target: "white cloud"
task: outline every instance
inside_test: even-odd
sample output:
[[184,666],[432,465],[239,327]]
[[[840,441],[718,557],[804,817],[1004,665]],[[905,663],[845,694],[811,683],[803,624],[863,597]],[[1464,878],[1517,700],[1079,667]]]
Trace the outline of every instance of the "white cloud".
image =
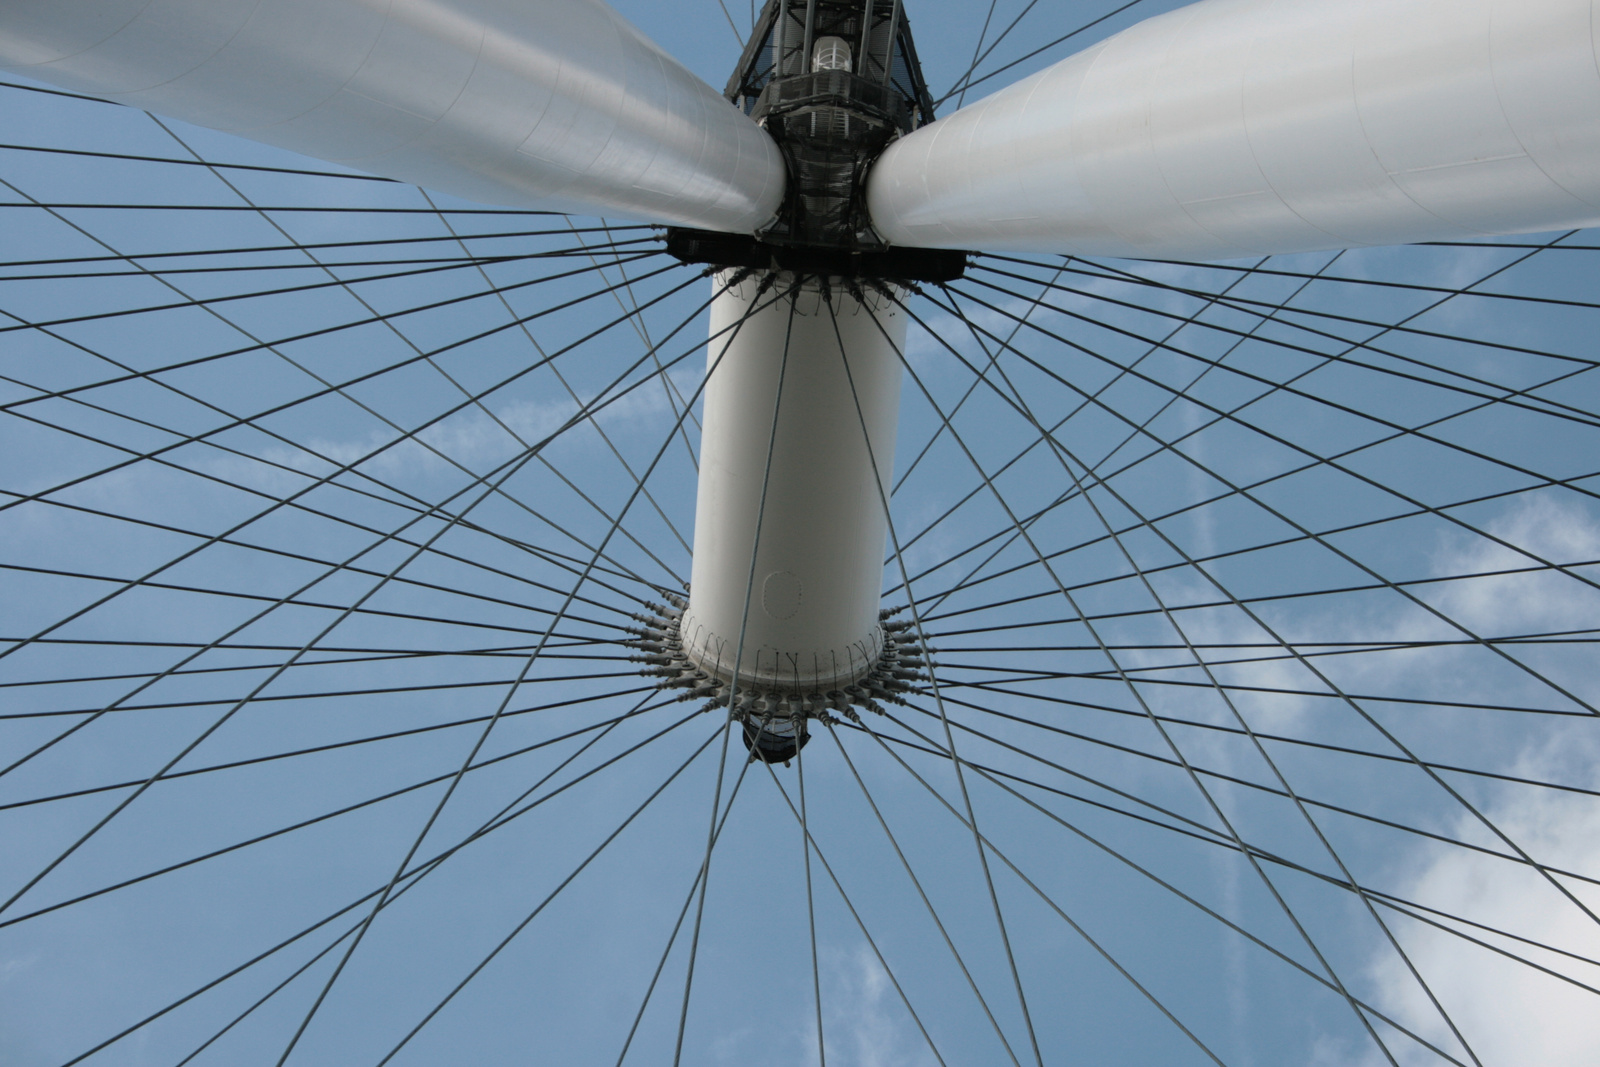
[[[1555,572],[1500,575],[1451,584],[1436,606],[1475,632],[1511,633],[1555,630],[1590,625],[1600,612],[1600,592]],[[1542,559],[1561,564],[1600,559],[1600,525],[1573,504],[1561,504],[1548,497],[1536,497],[1488,525],[1489,533]],[[1476,540],[1471,546],[1447,548],[1440,554],[1437,573],[1477,573],[1539,566],[1528,555],[1486,540]]]
[[[1422,923],[1385,915],[1406,952],[1486,1067],[1600,1067],[1600,996]],[[1420,839],[1365,880],[1409,900],[1594,959],[1600,959],[1600,925],[1526,865]],[[1561,573],[1544,571],[1467,579],[1425,588],[1428,602],[1472,631],[1485,636],[1556,631],[1591,626],[1600,614],[1600,593]],[[1542,863],[1600,878],[1600,800],[1583,794],[1510,784],[1487,788],[1480,779],[1470,791],[1481,811],[1525,851]],[[1528,717],[1478,741],[1475,767],[1528,779],[1600,790],[1600,732],[1589,718]],[[1514,678],[1499,659],[1479,646],[1465,644],[1453,650],[1352,656],[1315,661],[1349,691],[1381,693],[1443,686],[1466,697],[1479,690],[1507,696]],[[1600,522],[1580,506],[1530,496],[1486,524],[1489,534],[1541,558],[1561,565],[1600,558]],[[1285,634],[1358,633],[1380,640],[1458,638],[1460,633],[1393,597],[1385,604],[1339,605],[1311,614],[1303,607],[1267,612],[1270,624]],[[1414,1031],[1470,1064],[1414,977],[1379,932],[1371,928],[1359,993]],[[1427,558],[1430,573],[1444,577],[1539,566],[1525,554],[1460,530],[1444,536]],[[1254,728],[1293,736],[1316,737],[1325,700],[1284,694],[1239,692],[1233,698]],[[1251,686],[1321,689],[1296,661],[1285,658],[1218,671],[1228,681]],[[1368,1041],[1322,1034],[1312,1045],[1310,1067],[1381,1067],[1388,1062]],[[1271,640],[1238,612],[1217,612],[1184,621],[1189,639],[1199,644]],[[1599,989],[1600,967],[1465,927],[1470,934]],[[1225,771],[1244,766],[1239,749],[1217,737],[1185,736],[1185,750],[1199,762]],[[1469,811],[1427,828],[1505,850]],[[1577,663],[1573,654],[1512,645],[1513,654],[1552,675]],[[1152,697],[1158,710],[1204,718],[1203,704],[1190,693]],[[1446,1062],[1398,1035],[1390,1045],[1403,1067]],[[1600,915],[1600,888],[1569,881],[1564,884],[1590,909]],[[1530,674],[1521,693],[1532,703],[1561,702]],[[1124,657],[1130,667],[1185,659],[1171,652]],[[1379,813],[1418,823],[1404,811]],[[1188,592],[1210,592],[1196,580]]]
[[[1600,997],[1436,929],[1413,927],[1401,934],[1410,957],[1487,1067],[1591,1067],[1600,1061]],[[1419,855],[1398,893],[1433,907],[1593,958],[1600,958],[1600,926],[1530,868],[1455,848],[1436,845]],[[1485,814],[1532,856],[1548,864],[1582,872],[1600,872],[1600,807],[1589,797],[1526,788],[1493,805]],[[1372,961],[1371,974],[1383,1003],[1442,1048],[1452,1047],[1447,1031],[1398,957],[1384,951]],[[1572,763],[1585,764],[1590,772],[1577,780],[1591,787],[1600,785],[1600,745],[1567,741],[1563,753],[1523,754],[1516,772],[1535,778],[1573,781]],[[1493,936],[1484,938],[1555,971],[1600,987],[1600,968]],[[1591,909],[1600,911],[1600,891],[1568,881],[1568,888]],[[1477,836],[1471,817],[1463,814],[1455,831],[1463,837]],[[1412,1056],[1407,1063],[1437,1063],[1431,1056]]]
[[[1409,957],[1486,1067],[1593,1067],[1600,1062],[1600,997],[1555,977],[1424,924],[1396,918],[1393,927]],[[1402,858],[1381,882],[1402,897],[1592,959],[1600,959],[1600,925],[1530,867],[1452,846],[1431,843]],[[1453,583],[1431,601],[1443,612],[1480,634],[1549,631],[1591,624],[1600,603],[1593,590],[1563,575],[1546,572],[1474,579]],[[1488,795],[1479,810],[1527,853],[1544,864],[1600,877],[1600,805],[1592,796],[1509,784]],[[1600,737],[1590,719],[1562,719],[1531,722],[1523,747],[1508,746],[1503,764],[1484,768],[1531,779],[1600,789]],[[1553,562],[1564,563],[1600,557],[1600,523],[1577,507],[1534,497],[1509,510],[1487,526],[1492,534]],[[1410,971],[1388,945],[1375,940],[1366,968],[1377,1004],[1448,1052],[1459,1048]],[[1462,574],[1532,565],[1527,556],[1484,539],[1452,538],[1435,553],[1436,574]],[[1505,938],[1467,931],[1556,972],[1600,988],[1600,968]],[[1315,1063],[1351,1067],[1377,1061],[1373,1051],[1324,1040]],[[1445,831],[1460,839],[1504,847],[1464,810]],[[1466,646],[1453,658],[1466,685],[1485,662],[1482,650]],[[1402,1038],[1393,1045],[1404,1067],[1443,1062]],[[1563,884],[1591,910],[1600,913],[1600,890],[1568,880]],[[1403,685],[1410,669],[1403,661],[1389,661],[1387,686]]]
[[[858,945],[852,953],[829,953],[823,991],[825,1036],[828,1062],[855,1067],[929,1067],[937,1062],[906,1012],[887,974],[867,945]],[[815,1036],[807,1044],[807,1062],[815,1062]]]
[[[577,410],[577,403],[569,397],[544,401],[521,400],[493,407],[494,418],[477,407],[468,408],[418,433],[417,439],[382,448],[398,434],[389,428],[374,428],[353,436],[304,439],[305,448],[323,458],[284,444],[269,444],[251,452],[265,462],[320,477],[332,469],[327,461],[342,465],[356,462],[357,469],[383,481],[404,485],[411,476],[454,472],[456,463],[481,475],[518,454],[524,448],[561,429]],[[614,441],[636,426],[661,427],[661,433],[674,417],[662,388],[648,383],[613,401],[597,417]],[[285,470],[266,467],[245,457],[213,455],[203,469],[228,480],[282,494],[302,488],[306,482]],[[578,455],[607,450],[594,437],[593,425],[585,423],[574,428]],[[567,442],[560,437],[545,454],[553,459]],[[694,389],[679,383],[686,396]]]

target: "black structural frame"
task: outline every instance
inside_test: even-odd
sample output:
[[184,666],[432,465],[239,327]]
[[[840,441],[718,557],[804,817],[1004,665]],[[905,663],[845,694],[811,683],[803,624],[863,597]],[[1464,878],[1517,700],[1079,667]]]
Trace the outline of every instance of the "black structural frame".
[[[779,146],[787,165],[787,192],[775,221],[755,236],[672,228],[667,233],[668,252],[682,261],[759,270],[779,270],[844,279],[945,282],[963,277],[968,255],[963,251],[888,247],[872,228],[863,191],[869,166],[892,140],[934,120],[934,105],[923,77],[901,0],[767,0],[724,95],[764,128]],[[826,61],[817,51],[824,41],[833,46]]]

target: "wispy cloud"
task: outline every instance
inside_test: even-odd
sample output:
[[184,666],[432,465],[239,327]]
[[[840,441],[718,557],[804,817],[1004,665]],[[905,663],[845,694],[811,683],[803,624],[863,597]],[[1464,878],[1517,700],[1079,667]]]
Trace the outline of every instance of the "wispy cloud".
[[[1398,861],[1386,882],[1400,897],[1528,939],[1521,941],[1459,924],[1450,924],[1491,946],[1478,945],[1422,923],[1396,919],[1394,929],[1411,961],[1485,1067],[1589,1067],[1600,1062],[1600,1013],[1595,994],[1572,983],[1600,987],[1600,968],[1529,942],[1600,960],[1600,924],[1562,892],[1563,888],[1591,911],[1600,913],[1600,889],[1559,875],[1560,889],[1533,867],[1458,847],[1430,843]],[[1510,785],[1484,794],[1480,809],[1490,822],[1540,864],[1600,876],[1600,803],[1581,793]],[[1433,603],[1451,617],[1481,634],[1561,630],[1594,617],[1596,591],[1559,574],[1542,572],[1475,579],[1450,585]],[[1565,563],[1600,557],[1600,523],[1576,507],[1535,498],[1505,513],[1487,527],[1490,533],[1550,561]],[[1587,719],[1544,724],[1538,739],[1507,750],[1504,766],[1486,768],[1534,780],[1600,789],[1600,742]],[[1365,969],[1378,1004],[1441,1048],[1459,1055],[1459,1045],[1405,964],[1387,944],[1374,944]],[[1434,559],[1438,574],[1462,574],[1530,566],[1529,557],[1491,541],[1461,537],[1443,545]],[[1371,1051],[1323,1041],[1316,1063],[1349,1067],[1376,1062]],[[1445,830],[1457,838],[1507,850],[1470,812],[1462,811]],[[1403,1067],[1441,1062],[1434,1055],[1405,1042],[1395,1043]],[[1455,657],[1467,680],[1484,662],[1480,650],[1467,648]],[[1514,952],[1544,971],[1494,951]],[[1400,675],[1407,670],[1403,662],[1389,666]]]
[[[1600,987],[1600,967],[1503,937],[1467,931],[1554,972],[1549,974],[1419,923],[1403,939],[1410,957],[1483,1062],[1496,1067],[1588,1067],[1600,1060],[1600,1015],[1594,994],[1557,976]],[[1600,958],[1600,927],[1532,868],[1438,845],[1421,854],[1397,891],[1432,907],[1594,959]],[[1490,819],[1532,856],[1549,865],[1589,873],[1600,871],[1600,810],[1590,798],[1547,791],[1526,791],[1506,797],[1486,812]],[[1401,961],[1389,952],[1374,958],[1370,974],[1384,1003],[1443,1048],[1453,1047],[1448,1032]],[[1516,769],[1527,776],[1600,786],[1600,745],[1567,740],[1562,751],[1525,752]],[[1592,910],[1600,910],[1600,891],[1564,878],[1560,882]],[[1475,837],[1476,821],[1463,814],[1455,832]],[[1437,1062],[1414,1054],[1410,1063]]]
[[[886,972],[868,947],[859,944],[853,952],[827,952],[824,995],[824,1029],[828,1062],[853,1067],[930,1067],[937,1062],[913,1021],[909,1018]],[[815,1062],[815,1037],[807,1045],[808,1062]]]

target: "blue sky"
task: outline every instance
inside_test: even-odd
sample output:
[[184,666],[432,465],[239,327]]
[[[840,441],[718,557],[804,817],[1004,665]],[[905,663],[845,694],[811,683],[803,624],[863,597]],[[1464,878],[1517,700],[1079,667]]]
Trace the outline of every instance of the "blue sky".
[[[1600,985],[1600,911],[1593,643],[1599,556],[1593,251],[1504,247],[1380,249],[1217,266],[982,260],[954,290],[913,300],[892,521],[940,667],[942,707],[968,770],[956,780],[932,695],[861,731],[819,732],[803,757],[817,958],[813,968],[796,768],[747,767],[711,715],[659,698],[613,640],[647,585],[682,581],[692,544],[696,423],[679,415],[703,379],[707,282],[655,255],[616,267],[638,244],[584,256],[580,245],[651,237],[586,219],[500,214],[390,183],[5,150],[4,203],[211,205],[228,211],[5,207],[4,261],[143,254],[140,260],[6,267],[0,285],[0,451],[10,459],[0,509],[1,751],[19,759],[80,721],[87,724],[0,777],[0,877],[10,897],[137,789],[158,770],[199,772],[153,783],[0,916],[0,1060],[57,1066],[387,884],[409,851],[425,863],[510,810],[520,814],[451,854],[379,913],[295,1047],[291,1063],[377,1063],[504,940],[506,946],[399,1050],[392,1063],[615,1062],[663,957],[627,1061],[671,1061],[694,941],[684,1063],[815,1064],[819,1013],[829,1063],[873,1066],[1010,1062],[1106,1064],[1363,1065],[1389,1061],[1336,986],[1467,1064],[1430,991],[1485,1065],[1588,1063],[1600,1040],[1590,987]],[[191,1062],[276,1063],[366,912],[360,905],[91,1057],[92,1064],[174,1064],[307,964]],[[3,88],[5,143],[326,171],[313,161],[111,106]],[[738,45],[719,8],[624,2],[616,6],[714,86],[724,82]],[[969,63],[988,5],[920,2],[909,11],[935,92]],[[1103,12],[1071,2],[1032,9],[989,61],[1004,64]],[[737,785],[700,911],[693,891],[713,808]],[[1404,1067],[1449,1061],[1379,1020],[1371,1028]],[[478,762],[418,842],[450,779],[482,737]],[[1074,40],[1082,45],[1167,5],[1146,2]],[[996,88],[1073,48],[1062,44],[993,80]],[[962,785],[991,852],[979,865]],[[317,285],[201,306],[189,300]],[[884,603],[906,600],[891,562]],[[1025,6],[997,3],[996,27]]]

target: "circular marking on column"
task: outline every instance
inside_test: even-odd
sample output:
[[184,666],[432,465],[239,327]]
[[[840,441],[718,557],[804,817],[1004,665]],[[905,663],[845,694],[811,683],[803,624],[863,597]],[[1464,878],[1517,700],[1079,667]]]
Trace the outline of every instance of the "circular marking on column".
[[790,619],[799,611],[803,589],[801,580],[790,571],[774,571],[765,578],[762,589],[762,608],[769,617],[776,620]]

